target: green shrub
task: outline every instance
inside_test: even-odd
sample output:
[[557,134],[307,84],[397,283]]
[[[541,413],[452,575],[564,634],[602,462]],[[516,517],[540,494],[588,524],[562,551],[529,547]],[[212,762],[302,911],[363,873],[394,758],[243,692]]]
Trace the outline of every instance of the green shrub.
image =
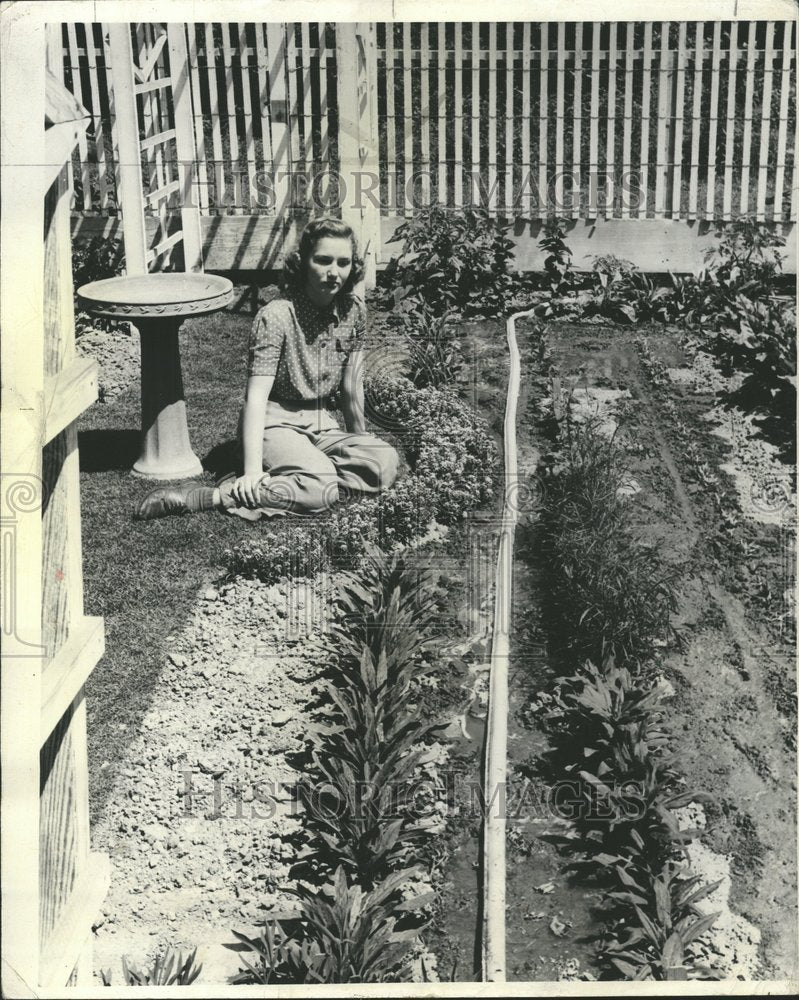
[[506,299],[512,283],[508,269],[514,253],[513,243],[506,236],[510,226],[492,217],[482,208],[468,207],[458,211],[435,205],[418,212],[395,231],[392,241],[404,240],[403,252],[389,270],[396,294],[403,298],[409,295],[421,296],[434,314],[440,315],[455,307],[467,314],[498,315],[504,312]]
[[114,330],[120,325],[116,321],[93,317],[78,308],[77,299],[77,291],[82,285],[121,274],[124,269],[124,251],[121,240],[101,237],[94,237],[88,244],[79,244],[73,240],[72,245],[72,273],[75,296],[75,331],[77,336],[90,329]]

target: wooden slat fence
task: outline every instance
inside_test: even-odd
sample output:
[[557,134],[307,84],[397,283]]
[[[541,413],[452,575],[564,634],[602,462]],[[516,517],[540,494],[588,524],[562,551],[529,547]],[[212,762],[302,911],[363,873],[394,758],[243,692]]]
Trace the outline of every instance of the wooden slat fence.
[[[796,22],[663,22],[517,22],[381,23],[377,25],[377,85],[381,211],[384,216],[408,215],[421,198],[453,206],[479,201],[498,213],[536,219],[555,213],[567,218],[726,220],[747,213],[764,222],[795,222]],[[304,176],[287,195],[292,213],[307,209],[310,195],[329,191],[334,205],[338,146],[334,24],[236,22],[186,25],[193,122],[197,149],[198,203],[202,215],[268,215],[280,210],[280,168]],[[110,69],[103,25],[71,24],[62,26],[65,81],[92,114],[90,127],[73,158],[75,212],[112,216],[117,210]],[[156,122],[161,93],[156,87],[143,96],[146,122]],[[169,172],[155,152],[150,158],[151,174]]]
[[[408,175],[430,173],[440,178],[436,193],[440,202],[454,207],[482,195],[488,206],[512,215],[543,217],[553,212],[565,217],[725,219],[748,213],[762,221],[794,221],[790,195],[795,184],[796,30],[795,22],[726,22],[561,23],[378,25],[381,116],[391,141],[380,155],[388,209],[407,215],[414,207]],[[413,80],[418,74],[447,80],[445,99],[430,103],[424,86],[417,105]],[[455,129],[437,149],[427,149],[426,130],[444,115]]]
[[[314,184],[323,193],[335,166],[335,145],[329,141],[335,130],[334,102],[328,97],[335,87],[334,34],[331,26],[316,23],[290,24],[276,34],[268,24],[247,22],[187,25],[193,106],[200,179],[200,204],[203,214],[269,214],[282,202],[280,170],[301,171],[308,181],[295,184],[290,207],[300,210],[309,202]],[[285,140],[285,156],[280,150]]]

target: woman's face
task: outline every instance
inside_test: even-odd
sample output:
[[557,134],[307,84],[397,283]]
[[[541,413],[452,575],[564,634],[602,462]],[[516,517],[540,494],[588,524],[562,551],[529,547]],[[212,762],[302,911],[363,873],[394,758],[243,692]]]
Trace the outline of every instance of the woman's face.
[[346,282],[352,270],[352,248],[350,239],[345,237],[322,237],[315,245],[307,265],[306,292],[313,303],[323,306],[330,303]]

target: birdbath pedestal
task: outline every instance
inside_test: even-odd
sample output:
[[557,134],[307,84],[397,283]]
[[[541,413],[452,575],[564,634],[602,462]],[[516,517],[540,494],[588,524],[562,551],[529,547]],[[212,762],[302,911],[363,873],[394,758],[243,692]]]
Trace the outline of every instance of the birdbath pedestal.
[[141,453],[132,470],[133,475],[158,480],[174,480],[194,477],[202,473],[201,462],[192,449],[189,438],[181,366],[178,333],[184,319],[214,313],[228,304],[233,298],[233,285],[227,278],[199,273],[157,273],[144,275],[122,276],[89,283],[78,289],[79,306],[94,316],[132,322],[139,331],[141,343],[141,396],[142,442]]

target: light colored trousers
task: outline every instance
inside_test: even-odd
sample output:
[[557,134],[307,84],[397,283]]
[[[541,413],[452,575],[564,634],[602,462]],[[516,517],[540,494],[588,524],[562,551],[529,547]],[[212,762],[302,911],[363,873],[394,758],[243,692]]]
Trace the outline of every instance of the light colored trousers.
[[[375,493],[391,485],[397,477],[400,457],[393,447],[372,434],[356,434],[342,431],[330,411],[316,406],[283,404],[269,400],[267,405],[263,438],[263,468],[271,474],[259,487],[259,508],[251,509],[238,506],[230,494],[236,477],[228,477],[220,483],[221,502],[228,512],[250,520],[294,513],[319,514],[340,500],[340,491]],[[241,418],[239,424],[239,442],[241,446]]]

